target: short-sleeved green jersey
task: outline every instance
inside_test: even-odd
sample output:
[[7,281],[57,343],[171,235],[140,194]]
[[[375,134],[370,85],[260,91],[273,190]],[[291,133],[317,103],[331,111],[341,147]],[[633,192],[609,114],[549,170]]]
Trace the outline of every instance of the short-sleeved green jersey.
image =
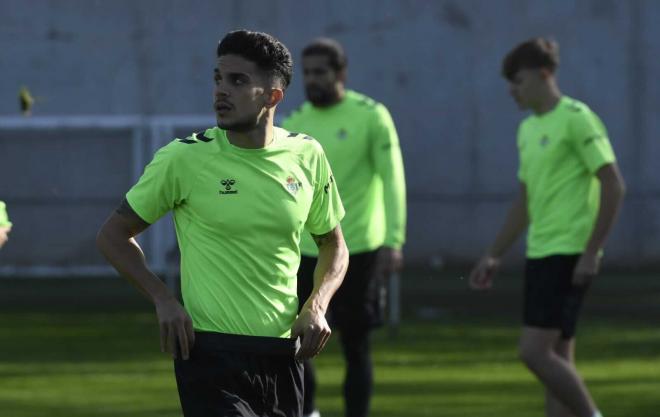
[[564,96],[553,110],[540,116],[532,115],[526,118],[519,127],[517,141],[520,159],[518,179],[526,185],[528,212],[530,224],[527,239],[527,258],[537,258],[558,254],[575,254],[583,252],[591,235],[599,208],[600,184],[595,174],[601,166],[615,162],[615,156],[608,138],[606,129],[596,114],[583,103],[568,97]]
[[[339,104],[326,108],[315,107],[308,101],[283,121],[282,126],[291,131],[302,132],[312,135],[322,144],[337,180],[342,201],[346,210],[346,215],[342,222],[342,229],[350,253],[366,252],[382,246],[401,247],[405,239],[406,203],[404,170],[398,136],[392,119],[385,106],[357,92],[347,90],[345,96]],[[302,254],[316,256],[317,249],[309,235],[304,234],[301,243]]]
[[9,219],[6,208],[6,204],[2,201],[0,201],[0,227],[8,227],[12,226],[12,224]]
[[191,317],[196,330],[257,336],[288,337],[297,313],[296,276],[300,260],[299,243],[302,230],[306,228],[316,234],[328,233],[338,225],[344,213],[329,165],[319,143],[310,137],[275,128],[274,142],[262,149],[245,149],[234,146],[228,141],[225,130],[213,128],[184,139],[177,139],[158,151],[138,182],[126,195],[129,204],[141,218],[151,224],[172,209],[181,257],[181,282],[184,305]]

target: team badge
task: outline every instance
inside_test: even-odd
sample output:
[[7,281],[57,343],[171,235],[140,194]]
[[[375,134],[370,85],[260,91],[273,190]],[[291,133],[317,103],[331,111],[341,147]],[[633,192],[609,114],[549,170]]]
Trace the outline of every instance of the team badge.
[[288,177],[286,181],[286,187],[289,192],[294,195],[296,195],[298,191],[302,188],[302,182],[296,181],[295,177],[289,176]]

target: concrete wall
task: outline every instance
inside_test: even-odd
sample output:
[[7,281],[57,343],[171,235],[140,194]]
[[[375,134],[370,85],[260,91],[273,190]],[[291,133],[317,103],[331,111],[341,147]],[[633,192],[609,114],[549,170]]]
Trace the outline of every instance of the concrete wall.
[[[407,168],[410,212],[408,258],[422,263],[435,256],[452,263],[470,262],[493,237],[516,187],[516,160],[514,136],[521,114],[516,109],[499,74],[500,59],[517,42],[535,35],[553,35],[561,45],[560,83],[565,93],[587,102],[605,121],[630,190],[623,214],[609,242],[607,260],[610,264],[634,266],[660,262],[660,177],[657,166],[660,144],[655,135],[660,131],[660,87],[655,79],[660,70],[660,30],[654,23],[660,21],[660,1],[566,0],[502,0],[426,1],[420,0],[308,1],[282,0],[260,1],[178,1],[154,0],[78,1],[0,0],[0,115],[16,115],[18,107],[15,97],[20,85],[26,85],[41,100],[35,104],[34,115],[129,115],[208,114],[211,109],[211,80],[216,41],[228,30],[243,27],[271,32],[289,46],[296,58],[307,40],[320,35],[334,36],[344,44],[349,56],[349,86],[388,105],[399,128]],[[67,195],[66,186],[92,198],[87,210],[75,204],[76,199],[40,206],[40,214],[74,210],[83,227],[78,235],[67,240],[67,256],[50,261],[100,263],[100,257],[86,250],[101,211],[120,199],[131,178],[107,177],[122,158],[108,153],[83,152],[74,139],[58,146],[67,146],[68,167],[80,160],[80,175],[68,176],[61,195]],[[0,253],[0,263],[29,262],[30,243],[39,231],[22,225],[35,216],[30,198],[49,196],[36,178],[51,178],[50,170],[62,161],[28,164],[31,147],[26,139],[19,145],[10,142],[22,139],[21,132],[0,131],[0,199],[6,199],[17,224],[12,244]],[[279,112],[287,113],[304,99],[298,72]],[[47,149],[40,149],[39,161],[47,160]],[[106,138],[107,143],[120,143],[120,138]],[[92,136],[101,139],[107,134],[95,132]]]

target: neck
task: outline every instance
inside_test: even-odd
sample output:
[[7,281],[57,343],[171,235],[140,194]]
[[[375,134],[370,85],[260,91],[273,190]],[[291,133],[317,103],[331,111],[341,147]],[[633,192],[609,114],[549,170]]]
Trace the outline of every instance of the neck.
[[561,99],[562,95],[556,84],[550,83],[547,88],[542,95],[539,101],[532,107],[532,111],[537,115],[541,115],[553,110]]
[[254,129],[247,131],[237,131],[227,130],[227,138],[232,145],[242,148],[251,149],[256,149],[265,148],[273,142],[274,138],[273,113],[271,112],[264,116]]

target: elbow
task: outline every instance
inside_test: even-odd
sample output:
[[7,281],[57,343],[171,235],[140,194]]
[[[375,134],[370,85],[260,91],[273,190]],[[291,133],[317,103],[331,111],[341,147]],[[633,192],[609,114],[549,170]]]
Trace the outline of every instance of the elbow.
[[343,277],[347,271],[349,263],[349,252],[346,244],[343,238],[338,242],[337,248],[337,252],[341,267],[341,275],[343,281]]
[[344,265],[344,269],[347,269],[349,261],[349,252],[346,244],[344,240],[342,238],[338,243],[338,253],[343,265]]
[[621,178],[620,178],[617,185],[618,185],[617,189],[620,196],[623,199],[627,191],[627,187],[623,179]]
[[619,178],[615,181],[613,181],[609,188],[610,189],[610,193],[616,200],[620,202],[623,200],[627,190],[626,191],[626,186],[623,180],[624,179]]

